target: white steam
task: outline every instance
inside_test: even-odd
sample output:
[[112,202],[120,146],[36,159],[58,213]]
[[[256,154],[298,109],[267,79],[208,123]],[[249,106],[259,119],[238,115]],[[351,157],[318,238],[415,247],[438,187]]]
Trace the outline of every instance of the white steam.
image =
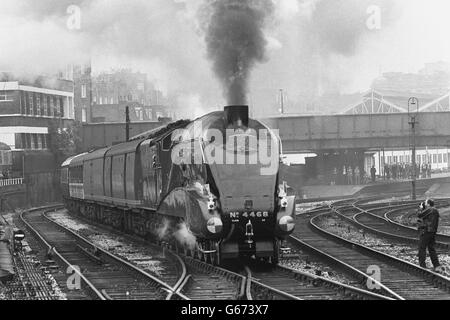
[[185,223],[183,223],[178,226],[178,229],[173,235],[177,241],[181,246],[185,246],[191,250],[194,250],[196,246],[197,240],[195,236],[190,232]]

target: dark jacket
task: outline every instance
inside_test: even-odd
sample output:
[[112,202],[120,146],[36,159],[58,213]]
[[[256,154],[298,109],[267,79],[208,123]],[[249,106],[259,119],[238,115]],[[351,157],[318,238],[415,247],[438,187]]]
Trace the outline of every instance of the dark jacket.
[[432,207],[429,208],[425,210],[424,210],[418,214],[419,222],[419,230],[422,230],[427,232],[436,233],[438,229],[439,221],[439,212],[436,208]]

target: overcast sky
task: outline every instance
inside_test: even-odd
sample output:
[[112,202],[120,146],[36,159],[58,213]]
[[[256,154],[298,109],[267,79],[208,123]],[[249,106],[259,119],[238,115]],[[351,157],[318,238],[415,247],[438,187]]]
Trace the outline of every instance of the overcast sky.
[[[148,73],[150,78],[165,92],[183,91],[182,97],[191,104],[208,106],[223,103],[222,92],[211,69],[211,62],[207,59],[203,32],[199,20],[199,9],[206,0],[0,0],[0,70],[41,73],[55,70],[67,64],[92,58],[94,73],[113,68],[128,67]],[[273,17],[264,30],[268,45],[266,62],[256,66],[252,73],[252,96],[268,88],[283,88],[294,98],[309,86],[313,88],[320,84],[320,93],[337,90],[343,93],[367,90],[373,79],[383,71],[417,72],[425,63],[442,60],[450,62],[450,42],[448,38],[450,27],[450,0],[274,0],[275,6]],[[81,30],[70,30],[67,26],[68,14],[67,9],[72,3],[81,7]],[[368,28],[367,23],[375,11],[367,11],[372,4],[380,8],[381,28]],[[370,19],[372,26],[378,22]]]

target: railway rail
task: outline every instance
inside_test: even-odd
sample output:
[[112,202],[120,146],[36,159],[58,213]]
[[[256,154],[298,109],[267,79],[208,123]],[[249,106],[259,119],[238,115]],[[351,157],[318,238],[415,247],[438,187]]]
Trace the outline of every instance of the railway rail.
[[[204,299],[237,300],[244,299],[246,278],[230,271],[207,264],[187,256],[180,256],[174,252],[173,253],[165,242],[158,247],[168,254],[176,256],[183,266],[183,274],[173,286],[173,290],[167,297],[167,299],[197,300]],[[107,228],[96,223],[76,217],[84,222],[91,223],[103,233],[112,233],[126,238],[127,242],[136,245],[142,245],[155,247],[156,245],[143,242],[143,239],[128,235],[111,228]],[[164,274],[164,282],[171,284],[173,276]]]
[[[398,203],[384,203],[376,205],[366,206],[362,206],[356,202],[351,206],[346,207],[334,208],[335,211],[350,223],[371,233],[390,239],[411,244],[417,244],[418,240],[417,229],[405,226],[394,221],[391,217],[391,215],[409,210],[413,210],[417,208],[420,201],[407,201]],[[446,250],[450,249],[450,236],[442,234],[437,234],[436,238],[437,242],[437,247]],[[449,199],[440,199],[436,201],[436,207],[445,207],[449,206]]]
[[[186,275],[180,284],[176,288],[176,293],[188,299],[196,300],[203,299],[237,300],[244,299],[286,300],[311,299],[323,299],[322,294],[329,294],[325,299],[344,299],[348,298],[365,299],[385,299],[385,297],[361,290],[350,286],[342,285],[336,282],[329,281],[323,278],[306,274],[285,268],[277,267],[273,275],[264,277],[264,281],[261,281],[259,274],[256,280],[249,268],[245,276],[238,273],[234,272],[235,268],[219,268],[184,255],[183,260],[186,265],[187,271]],[[293,278],[298,284],[295,294],[291,294],[286,291],[292,288]],[[112,232],[123,234],[114,229]],[[269,282],[265,280],[274,279],[275,281]],[[94,226],[99,226],[95,222]],[[315,291],[315,295],[310,293]],[[133,241],[135,237],[131,237]]]
[[[49,210],[33,210],[22,213],[20,218],[27,227],[40,241],[43,245],[59,263],[59,265],[67,268],[79,277],[81,288],[91,299],[106,300],[113,300],[150,299],[148,300],[166,299],[173,294],[174,288],[142,270],[102,249],[97,247],[92,243],[81,237],[74,232],[47,218],[43,213]],[[53,209],[62,207],[57,205]]]
[[[446,278],[422,268],[353,242],[346,240],[327,231],[318,226],[317,220],[331,212],[332,208],[317,210],[298,217],[297,228],[290,240],[305,249],[316,254],[353,274],[361,283],[365,282],[370,283],[376,288],[378,293],[398,299],[450,299],[450,281]],[[360,211],[354,207],[355,203],[361,205],[367,200],[347,199],[343,201],[335,202],[332,206],[335,211],[346,211],[355,214]],[[372,266],[377,266],[381,272],[381,282],[366,275]]]
[[261,296],[267,299],[267,288],[272,288],[279,292],[285,293],[284,298],[288,298],[302,300],[388,300],[390,298],[363,290],[347,285],[309,274],[290,268],[278,265],[278,266],[259,264],[255,264],[248,269],[252,280],[256,285],[252,290],[252,296]]

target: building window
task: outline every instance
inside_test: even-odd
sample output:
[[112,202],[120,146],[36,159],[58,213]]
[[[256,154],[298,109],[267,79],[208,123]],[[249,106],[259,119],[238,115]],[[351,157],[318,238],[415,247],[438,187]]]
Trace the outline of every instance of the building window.
[[25,138],[26,142],[25,149],[30,149],[32,148],[31,135],[30,133],[26,134],[25,133]]
[[23,144],[22,135],[24,134],[16,133],[15,136],[15,149],[23,149]]
[[84,106],[82,109],[82,122],[86,122],[87,120],[87,114],[86,109]]
[[25,108],[24,110],[25,105],[25,101],[24,94],[23,92],[20,92],[20,114],[25,114]]
[[29,113],[29,95],[27,93],[23,92],[23,103],[24,101],[23,109],[23,113],[26,115],[30,114]]
[[110,100],[110,104],[114,104],[114,99],[113,96]]
[[81,98],[85,98],[87,97],[87,93],[86,86],[84,83],[82,86],[81,84]]
[[46,143],[45,134],[39,134],[39,141],[41,149],[46,149],[47,147],[46,148]]
[[43,110],[42,114],[43,116],[47,116],[48,114],[47,103],[48,101],[46,96],[44,95],[42,95],[41,104],[42,102],[42,110]]
[[40,94],[36,94],[35,97],[36,95],[36,115],[40,116],[41,114],[41,101]]
[[53,117],[55,116],[54,109],[54,102],[53,97],[48,96],[47,98],[48,102],[49,114],[52,118]]
[[448,154],[444,154],[443,157],[443,161],[444,163],[448,163]]
[[422,155],[422,162],[425,163],[427,162],[427,156],[426,155]]
[[41,150],[42,148],[43,150],[42,135],[40,134],[36,134],[35,137],[36,135],[37,145],[37,149]]
[[442,164],[442,160],[443,160],[442,158],[442,154],[439,154],[438,157],[438,161],[441,165]]
[[103,104],[103,100],[101,96],[99,98],[99,104],[102,105]]
[[[63,118],[65,116],[64,109],[64,104],[63,97],[61,97],[57,100],[59,100],[59,108],[60,116]],[[69,116],[68,114],[67,116]]]
[[96,103],[97,101],[97,97],[95,94],[93,97],[93,102]]
[[433,163],[436,164],[437,162],[437,154],[433,154]]
[[0,91],[0,102],[3,102],[12,101],[12,97],[8,95],[7,91]]
[[32,140],[33,146],[32,144],[32,149],[39,149],[38,134],[32,134]]
[[152,109],[146,109],[147,118],[150,120],[153,120],[153,113]]
[[34,103],[33,99],[34,101],[33,93],[29,93],[29,115],[34,115]]

